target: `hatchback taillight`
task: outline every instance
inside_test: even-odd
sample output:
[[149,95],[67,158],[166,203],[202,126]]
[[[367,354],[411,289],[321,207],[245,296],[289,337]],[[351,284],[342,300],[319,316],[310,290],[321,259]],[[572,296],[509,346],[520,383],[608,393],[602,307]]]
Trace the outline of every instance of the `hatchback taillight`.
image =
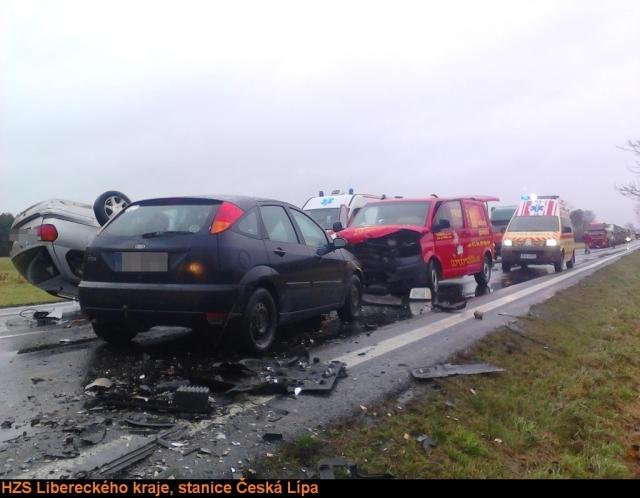
[[226,230],[232,226],[244,213],[242,209],[233,203],[225,201],[220,205],[210,229],[210,234],[217,234]]
[[42,241],[54,242],[58,238],[58,234],[55,226],[51,224],[43,224],[36,229],[38,238]]

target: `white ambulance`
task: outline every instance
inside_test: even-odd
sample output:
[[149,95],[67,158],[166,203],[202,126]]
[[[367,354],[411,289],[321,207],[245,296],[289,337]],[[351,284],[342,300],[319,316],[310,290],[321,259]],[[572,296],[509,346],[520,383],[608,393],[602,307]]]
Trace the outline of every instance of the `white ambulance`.
[[350,188],[346,194],[339,190],[332,191],[330,195],[325,195],[323,191],[319,191],[319,196],[310,198],[303,206],[303,210],[317,222],[322,227],[328,231],[334,231],[337,227],[336,223],[339,222],[343,228],[347,226],[352,217],[365,205],[371,201],[383,199],[385,195],[361,194],[355,194],[354,189]]

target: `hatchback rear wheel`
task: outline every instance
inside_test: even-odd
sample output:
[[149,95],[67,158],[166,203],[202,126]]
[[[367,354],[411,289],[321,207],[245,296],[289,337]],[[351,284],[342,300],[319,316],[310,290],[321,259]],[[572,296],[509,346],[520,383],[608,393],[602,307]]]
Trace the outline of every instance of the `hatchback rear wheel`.
[[572,268],[575,266],[575,249],[572,254],[572,256],[571,260],[566,263],[567,268],[571,269]]
[[254,291],[249,300],[242,319],[241,332],[241,340],[245,348],[258,353],[266,352],[270,348],[274,341],[276,336],[277,322],[277,309],[271,293],[263,288],[259,288]]
[[565,262],[565,256],[563,251],[560,256],[560,258],[558,262],[554,263],[554,268],[556,273],[559,273],[563,271]]

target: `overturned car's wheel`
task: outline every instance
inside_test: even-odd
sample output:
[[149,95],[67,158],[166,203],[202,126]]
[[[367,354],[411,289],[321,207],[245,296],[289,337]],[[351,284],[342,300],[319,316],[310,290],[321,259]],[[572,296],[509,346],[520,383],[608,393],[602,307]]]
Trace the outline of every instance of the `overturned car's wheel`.
[[273,298],[270,292],[263,288],[257,288],[250,297],[242,319],[240,330],[240,340],[245,349],[260,353],[267,351],[271,346],[275,339],[278,319],[277,314],[277,309]]
[[337,312],[341,320],[349,322],[360,316],[362,295],[362,285],[359,277],[354,274],[351,278],[347,288],[347,293],[343,307],[337,310]]
[[123,323],[119,322],[104,322],[96,320],[92,320],[92,325],[94,332],[98,337],[111,344],[116,344],[121,345],[129,342],[136,336],[137,331]]
[[124,194],[118,191],[107,191],[100,195],[95,201],[93,205],[93,210],[97,220],[102,227],[110,218],[117,214],[129,204],[131,203],[130,199]]

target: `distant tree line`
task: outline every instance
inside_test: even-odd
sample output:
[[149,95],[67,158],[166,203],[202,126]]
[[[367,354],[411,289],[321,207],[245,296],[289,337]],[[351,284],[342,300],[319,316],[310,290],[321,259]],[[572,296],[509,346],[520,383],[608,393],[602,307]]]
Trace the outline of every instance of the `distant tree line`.
[[10,235],[10,229],[12,225],[14,220],[14,216],[9,213],[0,213],[0,257],[9,256],[11,246]]
[[[640,140],[629,140],[627,146],[621,147],[621,149],[632,153],[636,158],[633,165],[628,168],[636,177],[640,177]],[[640,201],[640,180],[634,180],[615,188],[622,194],[637,201]]]

